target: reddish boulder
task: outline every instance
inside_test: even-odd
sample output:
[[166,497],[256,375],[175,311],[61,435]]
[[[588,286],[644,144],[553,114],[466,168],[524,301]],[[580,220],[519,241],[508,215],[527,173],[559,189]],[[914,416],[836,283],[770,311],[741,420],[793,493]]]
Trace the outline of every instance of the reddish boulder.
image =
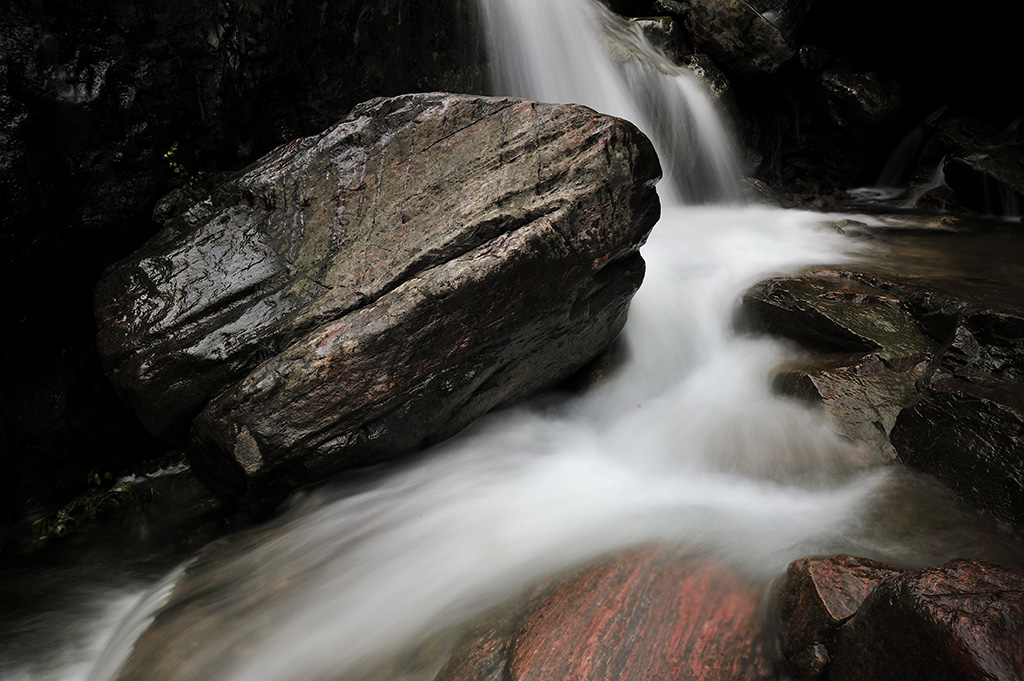
[[838,628],[857,611],[867,596],[885,579],[902,572],[897,568],[866,559],[849,556],[836,556],[824,559],[802,558],[790,564],[785,580],[776,591],[775,598],[779,622],[779,643],[783,668],[794,679],[814,679],[822,676],[834,651],[834,644]]
[[700,681],[709,680],[750,681],[775,678],[767,650],[761,607],[761,590],[745,582],[728,567],[660,548],[643,548],[611,558],[557,584],[527,614],[517,614],[515,638],[502,640],[503,632],[509,632],[508,622],[478,630],[476,639],[438,676],[445,681],[599,681]]
[[1018,681],[1024,677],[1024,574],[1001,566],[975,561],[957,560],[940,567],[908,572],[900,578],[883,581],[865,601],[855,617],[840,629],[829,677],[830,681],[880,681],[884,680],[917,681]]

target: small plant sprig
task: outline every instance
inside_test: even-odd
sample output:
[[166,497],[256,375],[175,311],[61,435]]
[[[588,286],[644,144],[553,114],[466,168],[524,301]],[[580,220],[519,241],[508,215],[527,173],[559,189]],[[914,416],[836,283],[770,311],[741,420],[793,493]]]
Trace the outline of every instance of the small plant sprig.
[[205,179],[205,173],[202,171],[192,173],[180,162],[178,154],[178,142],[174,142],[174,144],[163,154],[163,158],[168,162],[168,166],[173,173],[183,182],[183,186],[187,188],[191,188]]
[[32,523],[32,541],[43,542],[51,538],[64,536],[87,521],[96,517],[97,513],[112,502],[122,504],[131,491],[129,484],[109,486],[113,479],[112,475],[109,471],[102,474],[91,470],[86,478],[88,490],[74,499],[56,512],[38,519]]

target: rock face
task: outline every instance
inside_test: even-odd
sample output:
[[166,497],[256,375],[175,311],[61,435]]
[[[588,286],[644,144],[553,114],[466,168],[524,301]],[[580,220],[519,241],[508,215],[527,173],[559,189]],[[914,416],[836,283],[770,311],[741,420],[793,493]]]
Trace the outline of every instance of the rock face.
[[[816,354],[781,378],[785,391],[821,402],[840,432],[912,467],[938,477],[972,507],[1024,528],[1024,394],[1020,389],[1024,368],[1024,308],[1001,284],[971,277],[963,281],[907,278],[886,274],[818,268],[804,276],[764,281],[748,293],[744,307],[759,327],[794,340]],[[997,238],[996,248],[1004,249],[1008,264],[1014,257],[1014,244]],[[1001,269],[990,257],[983,267]],[[965,249],[973,246],[968,237],[960,237]],[[1012,268],[1003,272],[1013,280]]]
[[475,3],[468,0],[296,3],[265,0],[229,0],[215,4],[194,0],[113,0],[103,3],[9,1],[0,10],[0,276],[0,291],[9,312],[0,339],[0,352],[8,361],[4,392],[0,397],[0,431],[5,441],[0,456],[0,523],[60,501],[84,486],[88,471],[108,471],[164,452],[163,445],[150,439],[108,385],[93,349],[92,290],[104,267],[132,252],[155,231],[149,217],[155,202],[173,188],[224,169],[238,169],[291,138],[315,133],[341,118],[354,104],[375,96],[434,90],[483,92],[486,68],[481,37],[475,25]]
[[135,255],[111,269],[97,289],[98,345],[114,382],[154,433],[180,436],[200,410],[193,432],[195,470],[224,494],[257,501],[341,469],[365,464],[449,435],[488,410],[561,380],[595,356],[619,331],[644,269],[637,250],[659,215],[654,185],[661,171],[650,143],[631,124],[576,106],[545,105],[517,100],[431,94],[370,101],[325,133],[283,146],[165,224],[164,229]]
[[781,652],[787,673],[797,681],[825,678],[832,680],[933,679],[1011,681],[1024,675],[1024,648],[1019,643],[1024,624],[1024,574],[1003,566],[962,559],[924,570],[905,570],[846,555],[823,560],[803,559],[792,564],[787,578],[777,592]]
[[761,78],[775,74],[781,67],[795,56],[796,48],[785,34],[746,3],[739,0],[694,0],[689,3],[689,24],[695,46],[708,52],[726,70],[746,78]]
[[522,618],[519,631],[507,640],[508,626],[489,629],[471,642],[467,642],[440,673],[436,681],[594,681],[606,679],[629,681],[767,680],[775,677],[767,654],[759,604],[759,590],[746,584],[727,568],[653,548],[633,551],[599,564],[560,583]]

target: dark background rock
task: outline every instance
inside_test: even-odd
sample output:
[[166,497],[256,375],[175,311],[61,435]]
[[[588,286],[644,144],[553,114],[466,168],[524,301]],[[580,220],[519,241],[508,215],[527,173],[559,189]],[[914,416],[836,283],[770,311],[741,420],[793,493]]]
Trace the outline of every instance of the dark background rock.
[[317,132],[342,116],[351,106],[372,96],[424,90],[482,91],[485,67],[472,1],[454,0],[439,4],[413,0],[390,0],[369,4],[345,0],[316,4],[259,0],[232,0],[214,5],[195,1],[121,0],[104,3],[13,1],[0,8],[0,126],[0,291],[9,306],[0,344],[9,369],[0,403],[0,434],[3,438],[0,524],[63,499],[84,485],[89,470],[109,470],[161,451],[163,446],[148,437],[106,384],[92,348],[91,289],[103,268],[133,250],[155,231],[149,216],[157,199],[176,186],[197,183],[223,169],[234,170],[295,136]]

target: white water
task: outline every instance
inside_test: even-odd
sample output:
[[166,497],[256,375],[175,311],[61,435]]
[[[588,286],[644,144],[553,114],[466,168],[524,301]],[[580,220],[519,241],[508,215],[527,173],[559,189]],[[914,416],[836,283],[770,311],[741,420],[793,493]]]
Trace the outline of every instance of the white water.
[[[588,0],[481,0],[492,29],[499,92],[557,101],[577,101],[629,118],[654,137],[669,175],[661,185],[664,213],[644,251],[649,273],[632,306],[626,333],[627,360],[611,380],[586,395],[566,401],[543,401],[490,416],[407,469],[310,509],[298,509],[260,546],[258,558],[242,556],[248,575],[222,596],[224,607],[237,609],[235,625],[178,663],[194,678],[248,681],[335,678],[461,622],[510,597],[539,578],[609,552],[649,541],[672,541],[730,562],[750,575],[768,580],[798,556],[867,547],[862,509],[886,481],[883,473],[859,470],[858,452],[835,437],[817,414],[771,393],[772,370],[785,353],[772,342],[741,337],[732,331],[735,302],[746,288],[767,275],[844,258],[851,244],[822,225],[823,216],[753,207],[683,205],[684,198],[697,200],[733,196],[737,172],[727,135],[696,80],[658,56],[630,26]],[[92,681],[111,678],[139,621],[137,616],[124,625],[88,677]],[[604,57],[603,44],[621,39],[645,64],[624,67]],[[240,605],[241,597],[270,584],[287,586],[258,604]],[[235,662],[227,651],[241,641],[256,652]],[[83,678],[69,667],[66,679]]]

